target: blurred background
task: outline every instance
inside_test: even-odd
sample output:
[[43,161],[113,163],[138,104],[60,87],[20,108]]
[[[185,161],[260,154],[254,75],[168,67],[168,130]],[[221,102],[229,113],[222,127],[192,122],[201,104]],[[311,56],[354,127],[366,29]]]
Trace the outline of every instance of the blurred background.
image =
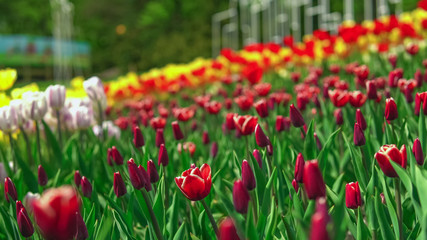
[[[17,67],[21,81],[62,79],[80,75],[86,76],[99,75],[105,79],[111,79],[130,71],[143,72],[151,68],[164,66],[169,63],[186,63],[198,57],[210,57],[214,54],[212,38],[215,33],[212,28],[214,14],[232,9],[242,10],[236,4],[246,4],[259,3],[264,1],[234,0],[207,0],[201,1],[191,0],[14,0],[0,0],[0,67]],[[388,4],[390,13],[394,13],[397,5],[402,12],[416,8],[417,0],[392,1],[388,0],[354,0],[354,20],[361,22],[366,14],[365,4],[369,4],[373,11],[373,17],[377,17],[375,9],[380,4]],[[346,0],[328,0],[329,11],[344,14]],[[291,3],[318,5],[326,0],[286,0]],[[298,7],[299,17],[304,19],[304,8]],[[237,48],[241,47],[244,41],[239,33]],[[314,19],[313,29],[319,28],[318,20]],[[304,33],[304,25],[299,25],[300,32]],[[227,19],[220,24],[227,24]],[[236,30],[241,33],[239,26]]]

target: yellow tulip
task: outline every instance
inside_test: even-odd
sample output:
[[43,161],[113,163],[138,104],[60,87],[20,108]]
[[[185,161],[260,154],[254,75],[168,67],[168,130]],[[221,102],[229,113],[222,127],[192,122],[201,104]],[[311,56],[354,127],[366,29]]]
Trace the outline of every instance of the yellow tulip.
[[14,69],[3,69],[5,70],[0,70],[0,91],[4,91],[10,89],[13,85],[15,82],[17,78],[17,71]]
[[11,94],[12,99],[18,99],[22,98],[22,94],[29,91],[31,92],[35,92],[39,91],[39,88],[37,84],[36,83],[32,83],[30,84],[29,84],[20,88],[16,88],[12,89]]

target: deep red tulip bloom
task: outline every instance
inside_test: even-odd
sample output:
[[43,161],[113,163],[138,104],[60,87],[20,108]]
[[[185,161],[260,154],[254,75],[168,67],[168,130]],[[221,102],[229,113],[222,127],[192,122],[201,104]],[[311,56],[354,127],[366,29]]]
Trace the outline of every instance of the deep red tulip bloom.
[[267,117],[269,114],[267,103],[265,99],[262,99],[254,103],[254,107],[260,117],[263,118]]
[[253,154],[254,157],[257,162],[258,162],[259,168],[262,168],[262,158],[261,154],[258,149],[254,149],[252,154]]
[[394,88],[398,86],[398,80],[402,78],[403,76],[403,69],[399,68],[394,70],[393,70],[389,72],[389,76],[388,83],[389,87]]
[[191,119],[195,115],[195,111],[194,108],[190,107],[186,107],[188,108],[176,108],[172,110],[173,114],[178,121],[182,121],[185,122]]
[[166,148],[164,144],[162,144],[161,146],[160,144],[158,159],[158,163],[159,167],[160,165],[167,166],[169,162],[169,158]]
[[343,116],[342,109],[340,108],[336,109],[335,108],[334,113],[335,121],[337,125],[342,125],[343,123]]
[[410,44],[410,45],[406,47],[406,52],[411,55],[413,56],[417,54],[419,51],[419,46],[416,44]]
[[21,233],[23,237],[27,238],[32,236],[34,232],[34,228],[32,223],[25,209],[25,208],[22,207],[18,213],[17,216],[17,221],[19,230]]
[[16,215],[18,215],[21,209],[23,209],[25,214],[27,214],[26,210],[24,206],[21,201],[17,200],[19,201],[16,201]]
[[359,80],[359,81],[363,82],[368,78],[369,74],[369,68],[365,65],[360,65],[362,66],[355,67],[353,71],[356,76]]
[[254,98],[250,97],[243,95],[242,95],[240,96],[235,98],[234,100],[235,102],[239,107],[242,111],[247,111],[252,107],[253,103],[253,99]]
[[280,132],[285,130],[284,119],[284,117],[280,115],[279,114],[276,118],[276,120],[275,127],[277,132]]
[[131,158],[127,163],[128,167],[129,177],[133,187],[138,190],[144,187],[145,187],[147,179],[144,178],[143,174],[138,168],[133,159]]
[[38,167],[38,182],[40,186],[45,186],[47,184],[48,180],[47,174],[46,173],[44,169],[40,164]]
[[17,199],[17,192],[14,184],[10,178],[8,177],[5,178],[4,191],[6,201],[10,202],[12,199],[12,201],[16,201]]
[[137,126],[136,125],[133,129],[133,133],[134,139],[133,137],[133,142],[136,148],[139,148],[145,145],[145,142],[141,131],[139,127]]
[[355,146],[364,146],[366,142],[366,141],[362,127],[356,122],[354,126],[354,138],[353,138]]
[[59,188],[46,190],[41,197],[41,198],[33,200],[32,205],[35,221],[45,239],[59,239],[70,240],[75,237],[77,228],[76,216],[76,212],[79,212],[79,201],[76,193],[71,186],[64,186]]
[[257,124],[255,128],[255,135],[256,143],[261,147],[267,147],[267,146],[269,143],[270,142],[268,138],[265,134],[263,130],[259,124]]
[[291,104],[290,107],[290,118],[293,125],[293,126],[298,128],[304,126],[305,124],[304,118],[303,117],[299,111],[294,105],[295,104]]
[[385,111],[384,115],[387,121],[391,121],[397,119],[398,115],[397,105],[396,104],[393,98],[390,98],[386,99],[386,104]]
[[226,98],[224,101],[224,105],[227,110],[231,109],[233,102],[230,98]]
[[360,126],[363,129],[361,130],[366,130],[367,126],[366,120],[365,119],[360,109],[357,109],[356,112],[356,121]]
[[112,156],[114,161],[117,165],[122,165],[123,163],[123,158],[119,151],[118,150],[114,145],[111,149]]
[[244,184],[249,191],[253,190],[256,186],[256,182],[254,174],[247,160],[243,160],[242,165],[241,173],[242,175],[242,180]]
[[271,84],[269,83],[260,83],[258,84],[257,84],[253,86],[255,91],[257,92],[259,96],[267,96],[270,91],[271,87]]
[[81,180],[81,186],[82,192],[85,197],[90,198],[92,193],[92,186],[90,182],[87,178],[83,176]]
[[237,130],[238,130],[241,135],[249,135],[253,133],[258,120],[256,117],[248,115],[242,116],[237,116],[239,115],[235,116],[234,116],[233,120]]
[[235,129],[234,117],[238,115],[235,113],[227,113],[226,117],[226,121],[225,124],[228,130],[232,130]]
[[120,173],[121,172],[115,172],[114,175],[114,179],[113,184],[114,192],[118,198],[126,194],[127,192],[126,186]]
[[395,54],[391,54],[390,56],[389,54],[388,60],[390,64],[391,64],[393,69],[396,68],[397,62],[397,56]]
[[80,187],[81,179],[82,178],[78,170],[76,170],[74,176],[74,182],[77,187]]
[[139,164],[138,169],[142,175],[145,181],[145,185],[144,186],[147,192],[151,191],[152,189],[151,183],[150,181],[150,177],[148,173],[143,166],[140,165]]
[[77,228],[75,239],[78,240],[84,240],[88,238],[89,236],[87,228],[85,223],[80,213],[78,212],[75,213],[76,218],[76,222]]
[[234,182],[233,191],[233,201],[236,211],[242,214],[246,214],[247,212],[248,204],[250,200],[250,198],[249,193],[244,184],[241,180],[238,180]]
[[346,184],[345,192],[346,194],[346,204],[347,208],[354,209],[358,208],[358,207],[362,206],[361,194],[358,182],[353,182]]
[[211,146],[210,152],[210,156],[213,158],[215,158],[218,152],[218,144],[215,142],[213,142]]
[[180,140],[184,138],[184,136],[179,125],[178,121],[173,121],[171,124],[173,132],[174,137],[176,140]]
[[292,72],[291,75],[291,79],[294,83],[298,82],[301,76],[302,75],[298,72]]
[[407,164],[407,157],[406,148],[403,144],[400,150],[393,144],[389,144],[391,145],[383,145],[380,149],[375,155],[375,157],[380,167],[386,176],[391,177],[398,177],[398,175],[389,161],[393,161],[399,165],[403,168],[406,168]]
[[129,119],[126,117],[120,116],[122,117],[117,118],[114,122],[114,124],[118,126],[121,130],[126,130],[128,128],[129,124]]
[[309,199],[315,199],[319,197],[325,197],[326,193],[326,186],[325,184],[319,168],[317,160],[313,160],[305,162],[303,177],[303,183]]
[[347,91],[336,89],[334,90],[329,90],[328,93],[330,99],[333,104],[337,107],[341,107],[345,106],[348,102],[350,98],[350,96]]
[[359,91],[355,91],[350,93],[349,92],[350,100],[350,104],[354,107],[358,108],[362,106],[366,102],[367,98],[368,97],[361,92]]
[[367,81],[366,84],[367,93],[367,97],[372,100],[376,100],[377,98],[378,92],[377,94],[377,89],[375,80],[369,80],[371,81]]
[[163,129],[165,127],[166,123],[166,119],[159,117],[155,117],[150,120],[150,124],[154,130],[159,129]]
[[219,227],[219,237],[218,235],[219,240],[240,240],[239,236],[238,236],[236,228],[234,222],[231,218],[227,217],[226,219],[222,221]]
[[302,183],[303,181],[304,168],[305,162],[303,157],[301,153],[299,153],[296,159],[295,169],[294,173],[294,177],[297,182]]
[[163,131],[163,129],[157,129],[156,132],[156,136],[155,143],[156,147],[160,147],[163,144],[165,144],[164,136]]
[[263,70],[257,63],[253,63],[245,66],[242,71],[242,76],[244,76],[251,84],[255,84],[261,81],[263,74]]
[[194,100],[200,107],[204,107],[211,99],[211,95],[199,95],[201,96],[196,96],[194,99]]
[[316,210],[314,214],[312,215],[310,231],[310,240],[330,240],[329,235],[327,230],[327,226],[329,222],[330,218],[328,214],[328,212],[326,204],[326,200],[322,197],[317,200],[316,205]]
[[297,191],[298,193],[299,187],[299,186],[298,182],[294,179],[292,181],[292,185],[296,193]]
[[415,73],[414,74],[414,78],[417,84],[416,84],[418,88],[422,87],[423,83],[423,74],[422,74],[420,69],[417,69]]
[[200,169],[196,167],[195,168],[191,168],[183,172],[181,176],[174,179],[178,187],[184,195],[187,198],[192,201],[196,201],[204,199],[210,192],[212,184],[211,173],[211,167],[207,164],[203,164]]
[[206,145],[210,143],[210,140],[209,135],[207,131],[204,131],[202,135],[202,143]]
[[417,138],[416,138],[413,144],[413,148],[412,151],[415,157],[417,164],[421,165],[421,167],[424,163],[424,160],[423,151],[420,140]]
[[151,183],[155,183],[158,182],[159,178],[159,175],[154,163],[152,160],[149,160],[147,163],[147,170],[150,180]]
[[218,114],[221,109],[222,106],[221,103],[220,103],[216,101],[211,101],[213,102],[209,102],[204,105],[205,110],[210,114]]
[[111,148],[108,148],[107,151],[107,161],[108,165],[113,166],[113,153]]

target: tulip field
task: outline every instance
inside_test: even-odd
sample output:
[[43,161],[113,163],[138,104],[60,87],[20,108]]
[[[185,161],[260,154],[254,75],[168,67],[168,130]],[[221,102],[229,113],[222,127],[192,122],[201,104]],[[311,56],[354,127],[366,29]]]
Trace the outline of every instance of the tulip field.
[[310,239],[314,240],[339,239],[427,239],[427,172],[424,161],[427,144],[427,1],[420,1],[417,10],[362,23],[343,22],[336,35],[318,29],[299,44],[290,36],[284,36],[283,43],[260,43],[248,45],[241,50],[223,49],[216,59],[197,59],[189,64],[171,65],[140,74],[130,73],[113,81],[102,81],[99,77],[75,78],[67,86],[53,83],[44,90],[35,83],[22,87],[13,87],[18,73],[13,69],[0,70],[0,175],[4,182],[0,188],[5,193],[0,196],[0,239],[205,239]]

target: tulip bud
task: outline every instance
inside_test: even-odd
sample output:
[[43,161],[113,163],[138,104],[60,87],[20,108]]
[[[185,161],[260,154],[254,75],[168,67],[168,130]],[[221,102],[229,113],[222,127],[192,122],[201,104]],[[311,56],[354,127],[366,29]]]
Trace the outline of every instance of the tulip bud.
[[45,186],[47,184],[48,178],[46,173],[43,167],[41,166],[43,165],[39,165],[38,168],[38,182],[40,186]]
[[299,111],[294,105],[295,104],[291,104],[290,107],[290,115],[291,121],[293,125],[293,126],[298,128],[304,126],[305,124],[304,118],[303,117]]
[[140,171],[132,158],[127,162],[128,167],[129,177],[132,184],[134,188],[138,189],[138,190],[145,186],[145,182],[146,180],[143,175],[141,171]]
[[151,160],[150,159],[147,163],[147,169],[150,180],[151,183],[155,183],[158,182],[159,178],[158,172],[153,161]]
[[123,163],[123,158],[119,151],[118,150],[114,145],[111,149],[112,149],[112,155],[114,162],[118,165],[122,165]]
[[206,145],[210,143],[210,140],[209,135],[207,131],[204,131],[202,137],[202,143]]
[[145,186],[144,186],[147,192],[151,191],[152,189],[151,183],[150,181],[150,177],[146,170],[145,169],[145,168],[140,165],[139,164],[138,169],[142,175],[145,180]]
[[218,152],[218,144],[215,142],[213,142],[211,146],[210,154],[212,158],[215,158]]
[[363,129],[361,130],[366,130],[367,126],[366,120],[365,119],[360,109],[357,109],[356,112],[356,121],[360,126]]
[[423,76],[420,69],[417,69],[414,75],[414,78],[417,83],[417,87],[419,88],[422,87],[423,83]]
[[226,219],[222,221],[219,227],[219,237],[218,235],[219,240],[240,240],[239,236],[238,236],[236,228],[232,219],[228,217]]
[[235,125],[234,118],[237,114],[233,113],[227,113],[226,117],[226,121],[225,123],[228,130],[232,130],[235,129]]
[[246,214],[247,212],[248,205],[250,198],[249,193],[245,186],[241,180],[238,180],[234,182],[233,193],[233,201],[236,211],[242,214]]
[[387,121],[391,121],[397,119],[398,115],[397,106],[393,98],[388,98],[387,100],[386,98],[386,103],[385,112],[384,114]]
[[420,94],[418,93],[416,93],[415,98],[415,103],[414,114],[417,116],[419,116],[421,104],[422,100]]
[[84,240],[88,238],[89,237],[87,228],[85,223],[80,213],[77,210],[76,215],[76,225],[77,227],[76,232],[76,237],[75,235],[76,240]]
[[120,173],[121,172],[115,172],[114,174],[114,178],[113,185],[114,191],[116,195],[118,198],[126,194],[127,192],[126,186]]
[[133,128],[133,133],[134,135],[133,142],[136,148],[140,148],[145,145],[144,139],[141,131],[139,127],[137,126]]
[[338,109],[334,110],[334,114],[335,120],[337,125],[342,125],[343,123],[343,116],[342,109],[340,108],[336,108]]
[[296,159],[295,169],[294,173],[294,177],[297,182],[302,183],[303,181],[304,168],[305,162],[303,157],[301,153],[299,153]]
[[299,187],[298,182],[294,179],[292,181],[292,185],[296,193],[297,191],[298,193]]
[[393,69],[396,68],[397,60],[397,56],[395,54],[391,54],[390,56],[389,54],[388,60],[390,64],[391,64]]
[[164,135],[163,133],[163,129],[157,129],[156,132],[156,137],[155,141],[156,147],[159,147],[163,144],[165,144]]
[[259,168],[262,168],[262,158],[261,154],[258,149],[254,149],[253,151],[253,155],[257,162],[258,162]]
[[164,144],[161,144],[160,146],[158,160],[158,165],[161,166],[159,165],[167,166],[169,162],[169,159],[168,154],[166,148]]
[[354,144],[357,146],[364,146],[366,142],[365,138],[364,133],[360,125],[356,122],[354,126]]
[[407,86],[404,89],[404,93],[406,100],[408,103],[412,103],[414,100],[412,93],[413,95],[413,89],[412,89]]
[[[4,190],[5,196],[6,201],[10,202],[11,200],[16,201],[17,199],[17,194],[15,186],[11,179],[8,177],[6,177],[5,180]],[[8,198],[10,197],[11,199]]]
[[316,205],[316,210],[314,214],[312,215],[311,224],[310,236],[310,240],[315,240],[319,239],[323,240],[327,240],[329,239],[329,235],[327,230],[327,226],[330,219],[328,213],[326,204],[326,200],[322,197],[317,200]]
[[259,124],[257,124],[255,128],[255,135],[256,143],[261,147],[266,147],[268,145],[269,141],[268,137],[265,134],[263,130]]
[[279,114],[276,118],[276,125],[275,123],[276,130],[277,132],[281,132],[281,131],[285,130],[284,121],[284,117],[280,115]]
[[352,182],[347,184],[346,185],[345,191],[346,195],[346,204],[347,208],[354,209],[355,209],[361,206],[362,204],[360,189],[358,183],[359,182]]
[[178,121],[174,121],[171,123],[174,137],[176,140],[180,140],[184,138],[183,134],[179,125]]
[[56,110],[60,109],[64,106],[66,94],[66,89],[64,86],[60,85],[50,85],[45,91],[46,98],[48,106],[53,109]]
[[88,197],[86,198],[90,198],[92,193],[92,186],[90,182],[87,178],[83,176],[81,180],[81,184],[83,196]]
[[74,182],[77,187],[80,187],[81,180],[82,178],[78,170],[76,170],[74,176]]
[[249,191],[253,190],[256,186],[256,182],[254,174],[247,160],[243,160],[242,165],[242,180],[244,184]]
[[366,82],[367,96],[368,98],[373,100],[377,99],[377,90],[375,80],[371,80]]
[[271,156],[273,155],[273,146],[271,142],[268,138],[267,136],[268,142],[268,144],[266,148],[267,152],[268,155]]
[[326,187],[322,176],[319,168],[317,160],[306,161],[304,168],[303,179],[304,186],[307,193],[309,199],[315,199],[319,197],[325,197],[326,193]]
[[264,118],[268,116],[269,115],[267,103],[264,99],[262,99],[255,103],[254,102],[254,106],[258,114],[261,118]]
[[18,215],[21,209],[24,209],[25,214],[26,212],[26,211],[24,207],[24,206],[21,201],[17,200],[19,201],[16,201],[16,215]]
[[107,151],[107,161],[108,165],[113,166],[113,161],[112,163],[113,159],[112,161],[113,157],[113,153],[111,148],[108,148]]
[[420,140],[417,138],[416,138],[413,144],[413,148],[412,151],[415,157],[417,164],[421,166],[424,164],[424,159],[423,152]]
[[32,236],[34,232],[34,228],[32,223],[29,217],[24,208],[21,208],[17,215],[17,219],[18,227],[23,237],[27,238]]

